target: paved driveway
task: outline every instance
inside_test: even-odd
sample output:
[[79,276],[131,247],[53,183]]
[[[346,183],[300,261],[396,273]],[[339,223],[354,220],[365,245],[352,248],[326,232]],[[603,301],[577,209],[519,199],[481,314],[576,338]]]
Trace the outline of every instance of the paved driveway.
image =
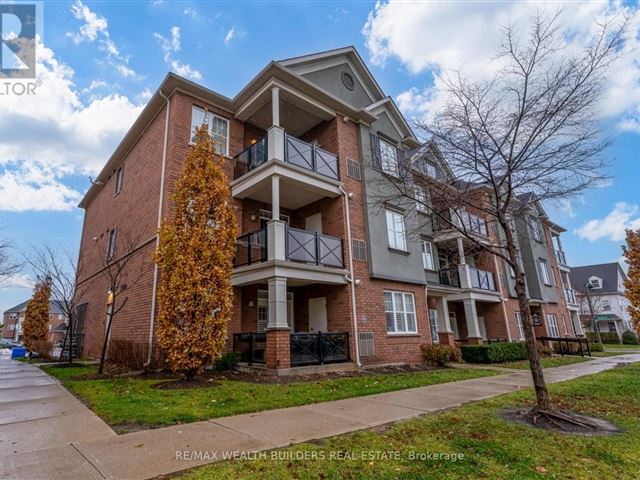
[[[87,463],[71,442],[92,441],[116,436],[115,432],[56,381],[35,366],[11,360],[7,350],[0,350],[0,478],[40,479],[57,478],[101,478],[91,465]],[[59,466],[65,468],[72,466],[71,470],[58,471]]]

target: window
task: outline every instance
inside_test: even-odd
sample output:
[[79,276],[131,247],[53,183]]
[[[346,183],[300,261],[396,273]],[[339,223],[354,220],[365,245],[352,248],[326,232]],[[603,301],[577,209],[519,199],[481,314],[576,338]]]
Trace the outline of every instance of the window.
[[432,342],[435,343],[439,343],[439,338],[438,334],[439,330],[438,325],[438,314],[437,310],[433,309],[429,309],[429,319],[430,327]]
[[422,242],[422,252],[423,268],[430,270],[435,270],[434,258],[433,253],[433,247],[431,242],[424,240]]
[[547,325],[550,337],[559,337],[560,335],[556,316],[553,314],[547,314],[546,319],[547,317]]
[[551,275],[549,269],[547,262],[543,259],[539,259],[539,267],[540,275],[542,280],[545,285],[552,285]]
[[390,175],[397,176],[399,175],[397,149],[394,145],[380,138],[379,140],[380,152],[381,167],[382,171]]
[[113,258],[115,254],[116,248],[116,240],[117,230],[115,229],[111,229],[108,234],[107,255],[107,260],[109,260]]
[[228,155],[229,120],[225,119],[210,112],[205,112],[204,109],[194,106],[192,110],[191,132],[190,141],[194,143],[196,130],[200,126],[207,121],[208,125],[208,131],[215,143],[215,149],[218,154],[224,155]]
[[523,341],[525,337],[523,324],[522,317],[520,312],[515,312],[516,323],[518,335],[518,339]]
[[604,298],[601,302],[602,307],[602,311],[611,311],[611,305],[609,300],[604,300]]
[[419,171],[425,175],[430,177],[433,178],[438,178],[436,166],[432,163],[428,161],[425,159],[421,159],[419,165]]
[[537,219],[531,218],[529,220],[529,225],[531,230],[532,236],[536,241],[541,243],[543,242],[542,231],[540,223]]
[[346,162],[347,166],[347,176],[359,180],[363,179],[362,178],[360,164],[357,160],[349,159],[348,158]]
[[388,291],[384,291],[384,304],[387,326],[387,333],[394,334],[417,333],[417,327],[413,294],[400,292]]
[[589,283],[593,289],[601,289],[602,287],[602,280],[598,277],[592,277],[589,279]]
[[608,322],[608,329],[610,333],[617,333],[617,331],[616,327],[615,322]]
[[428,198],[426,192],[420,187],[414,187],[414,197],[416,201],[416,211],[427,214],[427,208]]
[[400,250],[406,250],[406,244],[404,220],[403,214],[390,210],[386,210],[386,217],[388,236],[389,247]]
[[367,261],[367,255],[366,242],[363,240],[352,239],[352,254],[354,260],[358,260]]
[[123,182],[124,166],[120,166],[116,172],[116,174],[114,186],[114,196],[118,194],[121,191]]

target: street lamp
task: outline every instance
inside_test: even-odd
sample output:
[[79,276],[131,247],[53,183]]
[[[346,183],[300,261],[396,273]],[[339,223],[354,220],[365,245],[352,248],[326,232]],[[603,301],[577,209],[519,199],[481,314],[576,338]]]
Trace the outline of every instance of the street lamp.
[[602,346],[602,341],[597,323],[595,320],[594,312],[589,292],[593,287],[590,281],[585,282],[585,290],[588,303],[590,311],[592,328],[593,328],[595,333],[597,342]]

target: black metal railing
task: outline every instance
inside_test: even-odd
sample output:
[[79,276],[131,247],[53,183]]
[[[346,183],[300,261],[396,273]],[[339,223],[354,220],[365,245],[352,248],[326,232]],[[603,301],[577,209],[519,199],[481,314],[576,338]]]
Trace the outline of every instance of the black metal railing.
[[234,157],[234,179],[237,179],[251,170],[266,162],[268,157],[267,138],[264,137],[244,150]]
[[[578,353],[582,356],[585,356],[585,352],[589,356],[591,356],[591,349],[587,338],[571,337],[558,337],[540,336],[535,339],[541,342],[547,341],[554,343],[553,350],[563,355],[566,354],[574,354]],[[571,346],[577,344],[575,349],[571,348]]]
[[266,333],[248,332],[250,333],[235,333],[233,336],[233,351],[240,353],[240,361],[248,363],[249,365],[256,364],[265,364],[266,340]]
[[578,304],[574,289],[568,288],[564,288],[565,298],[568,304],[572,305],[576,305]]
[[333,179],[339,179],[338,160],[337,156],[313,144],[305,142],[295,137],[289,135],[285,135],[285,161],[305,169],[310,170]]
[[310,231],[287,227],[286,242],[286,255],[287,260],[339,268],[344,268],[342,239]]
[[290,358],[291,366],[313,365],[344,362],[349,361],[350,357],[350,353],[349,336],[348,332],[344,332],[326,333],[319,332],[315,333],[294,333],[290,335]]
[[567,266],[568,265],[566,259],[565,252],[564,252],[561,250],[555,250],[555,253],[558,263],[563,266]]
[[496,291],[494,276],[492,272],[485,271],[474,267],[469,267],[469,269],[471,280],[471,286],[474,288],[491,291]]
[[459,271],[457,267],[450,268],[444,269],[439,270],[439,283],[442,285],[458,288],[460,288],[460,280]]
[[234,267],[237,267],[259,262],[263,262],[267,260],[267,238],[266,227],[257,231],[251,232],[241,236],[236,239],[236,253],[234,259]]

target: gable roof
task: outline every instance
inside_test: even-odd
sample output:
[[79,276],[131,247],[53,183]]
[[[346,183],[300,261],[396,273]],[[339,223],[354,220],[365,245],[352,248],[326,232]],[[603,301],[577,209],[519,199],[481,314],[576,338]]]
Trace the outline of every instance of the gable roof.
[[593,295],[612,293],[618,293],[618,275],[621,274],[623,279],[627,277],[618,262],[611,263],[572,267],[570,273],[570,278],[572,287],[581,293],[585,294],[585,285],[591,277],[595,276],[602,279],[602,288],[590,290]]
[[[30,300],[27,300],[5,311],[4,313],[20,313],[26,310],[26,308]],[[59,302],[55,300],[51,300],[50,303],[50,314],[62,314],[63,312]]]

